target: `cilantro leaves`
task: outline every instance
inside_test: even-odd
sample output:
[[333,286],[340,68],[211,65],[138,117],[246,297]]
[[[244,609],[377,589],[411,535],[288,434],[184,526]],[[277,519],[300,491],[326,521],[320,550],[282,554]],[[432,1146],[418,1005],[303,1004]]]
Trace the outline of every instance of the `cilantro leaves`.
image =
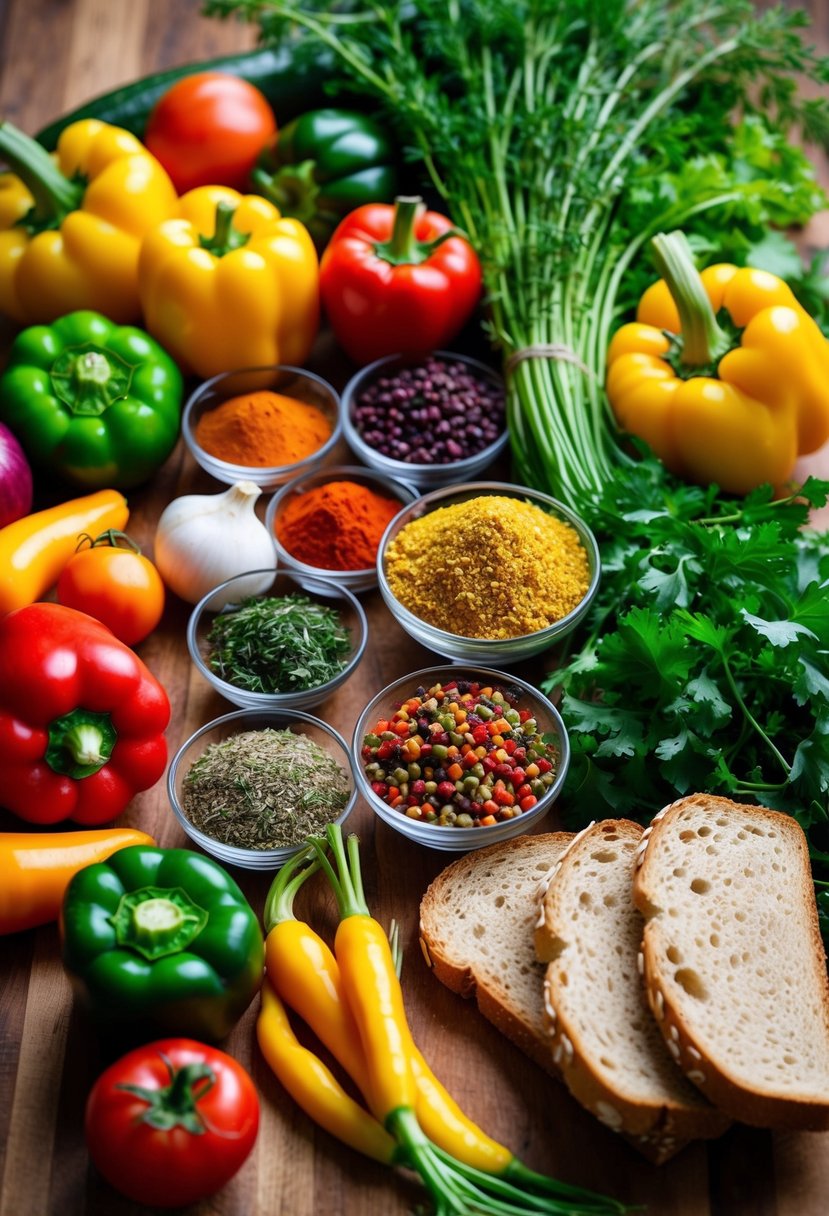
[[[708,790],[788,811],[807,829],[829,823],[829,545],[824,537],[804,529],[810,505],[824,505],[829,485],[810,478],[798,498],[774,502],[767,486],[738,501],[718,497],[715,490],[679,484],[651,457],[620,474],[593,506],[591,521],[603,544],[603,583],[579,655],[546,678],[546,689],[562,688],[562,713],[570,733],[573,756],[568,784],[569,806],[579,821],[620,813],[646,822],[659,808],[683,793]],[[813,848],[820,852],[822,827],[811,833]],[[821,844],[829,849],[829,831]]]

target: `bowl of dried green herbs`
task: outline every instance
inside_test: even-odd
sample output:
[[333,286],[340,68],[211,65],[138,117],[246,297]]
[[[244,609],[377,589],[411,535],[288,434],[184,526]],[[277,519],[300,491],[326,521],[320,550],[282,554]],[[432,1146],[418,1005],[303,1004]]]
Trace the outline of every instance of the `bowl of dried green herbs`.
[[303,847],[309,835],[321,835],[329,823],[343,823],[353,809],[357,796],[349,750],[339,733],[320,719],[299,711],[238,710],[205,724],[184,743],[171,762],[167,780],[168,795],[174,813],[190,839],[208,853],[227,864],[255,870],[277,869]]
[[[367,621],[361,604],[347,588],[303,579],[301,586],[291,574],[271,571],[254,571],[235,576],[208,592],[195,607],[188,622],[187,642],[192,661],[201,674],[223,697],[243,709],[308,710],[320,704],[352,674],[363,655],[367,639]],[[254,579],[263,588],[256,596],[245,593]]]

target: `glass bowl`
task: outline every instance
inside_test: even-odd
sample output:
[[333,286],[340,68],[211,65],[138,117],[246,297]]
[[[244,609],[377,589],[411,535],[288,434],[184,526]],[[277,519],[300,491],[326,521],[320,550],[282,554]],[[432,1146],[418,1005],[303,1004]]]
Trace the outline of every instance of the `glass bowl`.
[[356,482],[383,496],[395,499],[404,505],[414,502],[418,493],[411,486],[371,469],[357,466],[331,466],[296,478],[279,490],[270,501],[266,512],[265,523],[272,537],[279,567],[291,572],[302,587],[310,580],[319,583],[322,579],[330,588],[346,588],[355,593],[368,590],[376,586],[378,577],[376,564],[363,570],[331,570],[309,565],[296,558],[285,549],[276,535],[276,521],[279,514],[293,497],[330,482],[344,480]]
[[[205,471],[218,480],[231,485],[241,480],[250,480],[267,492],[303,473],[309,472],[319,467],[338,442],[342,429],[340,399],[333,386],[319,376],[303,369],[286,365],[249,368],[219,374],[202,383],[187,400],[182,417],[182,432],[187,446],[197,462]],[[266,390],[272,391],[315,406],[327,417],[332,426],[331,436],[320,448],[300,461],[273,467],[240,465],[220,459],[204,450],[197,441],[195,434],[196,425],[202,416],[231,398],[251,392]]]
[[[539,654],[571,633],[588,611],[598,589],[600,578],[600,558],[597,543],[590,529],[570,508],[543,493],[519,486],[495,482],[480,482],[432,491],[407,506],[391,521],[381,541],[377,563],[379,587],[384,600],[397,621],[416,640],[441,656],[457,661],[498,665],[515,663]],[[505,639],[472,638],[451,633],[435,627],[412,613],[396,598],[389,585],[386,572],[386,556],[390,543],[408,523],[434,510],[474,499],[484,495],[495,495],[529,502],[571,525],[578,535],[587,553],[589,583],[584,597],[570,613],[541,630]],[[520,583],[521,571],[516,567],[515,576]],[[513,560],[515,555],[505,555],[504,560]],[[482,585],[479,590],[484,595],[487,589]]]
[[[352,743],[352,763],[359,792],[379,818],[407,838],[427,847],[454,852],[466,852],[523,834],[538,824],[547,814],[561,792],[570,760],[570,746],[565,726],[558,711],[549,699],[529,684],[507,673],[464,663],[464,667],[442,666],[423,669],[398,679],[379,692],[365,708],[355,727]],[[375,793],[365,772],[361,751],[364,739],[378,720],[387,718],[421,686],[427,689],[452,680],[476,681],[497,689],[515,691],[518,707],[530,709],[542,735],[550,735],[557,752],[554,781],[533,807],[511,819],[487,826],[473,827],[443,826],[413,819],[387,804]]]
[[[302,586],[290,575],[282,571],[263,571],[248,572],[225,581],[202,598],[191,613],[187,628],[187,643],[192,661],[201,674],[219,694],[241,708],[258,709],[307,710],[320,704],[348,679],[362,658],[368,637],[366,616],[360,603],[346,587],[331,588],[319,580],[306,580]],[[256,580],[255,598],[290,596],[299,593],[335,609],[350,633],[351,645],[341,671],[329,681],[306,690],[269,693],[249,691],[238,687],[220,677],[208,664],[209,651],[208,635],[216,615],[235,611],[241,601],[251,597],[251,583]]]
[[279,730],[289,729],[295,733],[307,735],[341,765],[348,778],[349,794],[345,807],[335,821],[343,825],[355,805],[357,794],[349,749],[340,734],[320,719],[298,711],[279,711],[239,710],[212,720],[197,731],[179,748],[170,765],[167,778],[167,793],[174,813],[188,837],[206,852],[224,863],[248,869],[268,871],[277,869],[298,852],[303,844],[260,850],[236,846],[218,840],[206,834],[191,823],[182,807],[182,783],[193,764],[211,744],[218,743],[238,733],[254,730],[274,729]]
[[[367,465],[389,476],[407,481],[421,489],[427,489],[466,482],[480,475],[500,454],[508,444],[509,437],[506,425],[498,439],[474,455],[445,464],[411,463],[387,457],[364,441],[354,422],[354,412],[357,399],[368,385],[382,376],[421,362],[419,358],[395,354],[380,359],[368,365],[355,374],[343,390],[342,403],[342,421],[343,435],[354,454]],[[437,357],[466,364],[479,377],[504,388],[503,379],[493,369],[473,358],[448,351],[439,350],[432,353]]]

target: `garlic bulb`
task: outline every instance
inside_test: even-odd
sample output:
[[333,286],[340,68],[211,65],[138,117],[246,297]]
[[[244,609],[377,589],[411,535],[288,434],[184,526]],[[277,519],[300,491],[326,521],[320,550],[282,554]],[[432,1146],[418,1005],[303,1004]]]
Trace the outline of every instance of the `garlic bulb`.
[[[276,565],[276,553],[268,530],[255,514],[255,504],[262,491],[252,481],[240,481],[224,492],[216,495],[187,495],[173,500],[161,514],[154,544],[154,561],[167,587],[187,602],[195,604],[209,591],[225,580],[248,571],[274,570]],[[273,577],[260,575],[237,585],[230,592],[211,601],[210,610],[217,611],[232,597],[236,599],[241,595],[256,595],[268,590]]]

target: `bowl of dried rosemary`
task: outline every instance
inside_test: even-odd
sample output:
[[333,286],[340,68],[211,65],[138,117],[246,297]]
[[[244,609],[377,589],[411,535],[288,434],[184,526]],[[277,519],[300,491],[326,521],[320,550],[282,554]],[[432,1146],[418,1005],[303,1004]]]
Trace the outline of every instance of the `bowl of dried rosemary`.
[[303,847],[309,834],[323,834],[327,823],[343,823],[353,809],[357,796],[349,749],[340,734],[323,721],[303,712],[240,710],[215,719],[199,729],[179,749],[168,768],[167,789],[172,809],[188,837],[205,851],[225,863],[255,870],[276,870]]
[[[263,570],[237,575],[208,592],[194,608],[187,625],[187,643],[191,659],[203,677],[226,699],[242,709],[309,710],[320,704],[347,680],[362,658],[367,640],[367,622],[364,610],[352,592],[345,587],[332,587],[319,580],[302,580],[302,584],[290,573]],[[247,594],[253,577],[262,588],[256,595]]]

